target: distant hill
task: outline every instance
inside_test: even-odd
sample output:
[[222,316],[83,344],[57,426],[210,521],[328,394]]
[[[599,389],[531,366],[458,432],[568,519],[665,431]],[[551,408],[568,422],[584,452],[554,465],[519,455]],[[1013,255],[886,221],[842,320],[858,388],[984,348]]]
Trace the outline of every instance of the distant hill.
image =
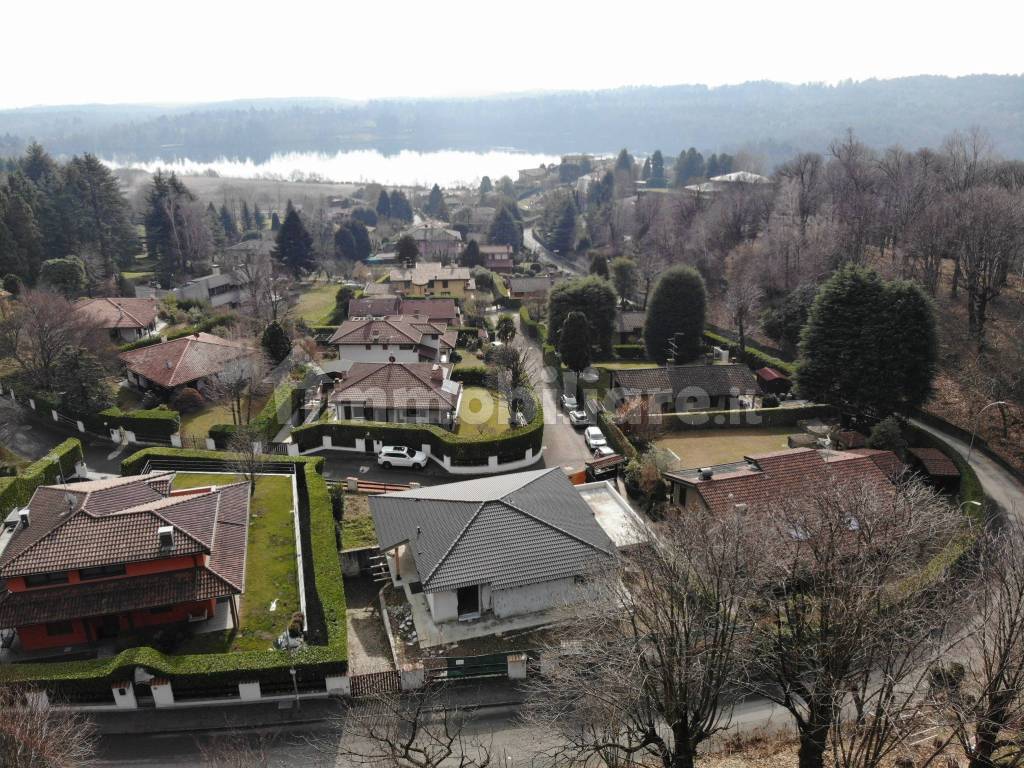
[[984,127],[1002,156],[1024,159],[1024,76],[975,75],[957,78],[926,76],[825,85],[758,82],[713,88],[691,85],[515,95],[470,99],[386,100],[361,103],[331,99],[275,99],[177,106],[128,105],[38,108],[0,111],[0,155],[16,154],[34,137],[55,154],[93,152],[107,158],[140,159],[187,157],[204,163],[222,156],[262,160],[276,152],[374,148],[382,151],[455,149],[480,150],[502,147],[555,154],[578,151],[612,153],[625,145],[634,151],[673,154],[692,145],[705,152],[753,150],[773,164],[801,150],[823,150],[833,138],[852,128],[861,140],[878,148],[898,143],[909,149],[938,145],[952,130]]

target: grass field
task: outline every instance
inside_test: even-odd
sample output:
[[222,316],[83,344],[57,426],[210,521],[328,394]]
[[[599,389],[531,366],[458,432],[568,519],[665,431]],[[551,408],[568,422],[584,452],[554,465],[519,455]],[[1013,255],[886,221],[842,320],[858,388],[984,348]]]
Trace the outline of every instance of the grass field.
[[509,415],[507,405],[499,400],[493,393],[482,387],[466,387],[463,392],[459,415],[460,421],[457,431],[457,435],[495,435],[509,430]]
[[319,283],[305,289],[301,294],[295,308],[295,315],[302,318],[310,325],[327,324],[330,314],[335,306],[335,298],[339,286],[332,283]]
[[[179,647],[177,653],[265,650],[271,647],[274,639],[285,629],[293,612],[300,610],[296,565],[291,482],[288,477],[260,476],[257,480],[250,508],[250,523],[247,554],[245,591],[241,599],[241,629],[235,634],[211,633],[211,637],[199,636]],[[173,487],[184,488],[226,484],[242,478],[225,474],[206,474],[178,473]],[[276,600],[275,610],[270,610],[271,604]]]
[[[181,415],[181,433],[197,437],[206,437],[210,428],[215,425],[233,423],[230,403],[225,403],[210,404],[198,411]],[[269,397],[269,393],[255,396],[252,401],[249,413],[254,418],[261,411]],[[243,408],[247,407],[243,400]]]
[[342,549],[349,549],[362,548],[377,545],[376,533],[369,507],[367,494],[345,493],[345,510],[342,528]]
[[477,353],[471,352],[463,348],[459,348],[457,351],[461,358],[454,368],[457,370],[485,365],[484,361]]
[[771,452],[788,448],[787,435],[799,431],[794,427],[773,427],[755,428],[737,427],[729,428],[683,431],[672,433],[655,441],[658,447],[670,450],[679,457],[679,468],[689,468],[741,461],[747,455]]

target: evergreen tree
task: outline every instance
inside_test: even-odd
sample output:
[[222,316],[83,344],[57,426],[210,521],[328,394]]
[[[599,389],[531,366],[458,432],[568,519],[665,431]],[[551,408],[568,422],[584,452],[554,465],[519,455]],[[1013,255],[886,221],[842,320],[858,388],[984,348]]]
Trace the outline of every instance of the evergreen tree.
[[156,273],[163,287],[171,287],[178,276],[186,271],[189,252],[184,246],[182,227],[184,214],[182,209],[194,202],[194,197],[174,173],[167,175],[158,170],[154,175],[147,199],[144,223],[147,253],[156,260]]
[[220,220],[225,240],[227,244],[236,244],[239,240],[239,231],[233,215],[227,207],[226,204],[222,204],[219,213]]
[[347,223],[347,227],[353,239],[355,247],[355,260],[362,261],[368,258],[372,252],[372,246],[368,230],[365,224],[359,220],[353,218]]
[[265,229],[266,217],[258,204],[256,204],[253,211],[253,216],[255,228],[256,230],[261,232]]
[[353,261],[357,260],[356,249],[356,243],[351,231],[347,225],[343,225],[335,232],[334,239],[334,250],[336,258],[340,259]]
[[878,417],[907,412],[920,405],[929,397],[937,362],[937,350],[934,310],[930,300],[917,285],[902,281],[887,283],[874,271],[852,265],[843,268],[822,285],[812,306],[801,338],[797,385],[801,396],[839,406],[846,412]]
[[348,318],[348,307],[350,300],[354,298],[356,294],[356,290],[353,286],[343,285],[337,289],[335,297],[335,305],[330,317],[330,322],[334,324],[339,324]]
[[213,240],[215,250],[218,252],[222,251],[227,245],[227,239],[223,229],[222,223],[219,212],[211,201],[206,208],[206,215],[207,221]]
[[655,150],[650,159],[650,172],[648,186],[655,188],[664,188],[667,184],[665,175],[664,160],[661,150]]
[[376,207],[376,212],[379,217],[383,219],[389,218],[391,214],[390,205],[390,199],[387,192],[383,190],[381,190]]
[[721,174],[719,166],[719,160],[717,154],[712,154],[707,160],[705,172],[708,178],[712,178]]
[[642,167],[640,176],[641,180],[646,181],[650,180],[651,174],[651,162],[650,157],[646,158]]
[[548,312],[548,341],[558,349],[561,327],[570,312],[579,311],[586,315],[590,329],[590,341],[599,350],[602,357],[610,356],[615,320],[616,295],[608,281],[594,276],[590,276],[558,284],[549,293]]
[[397,260],[407,269],[412,269],[415,265],[419,256],[419,250],[415,239],[409,235],[404,235],[398,241],[396,247]]
[[589,270],[590,274],[606,279],[609,279],[609,266],[606,257],[602,254],[594,254],[591,258]]
[[648,305],[644,325],[644,341],[648,357],[660,363],[672,357],[672,347],[675,346],[675,361],[688,362],[696,358],[702,349],[706,302],[705,288],[703,280],[698,272],[689,266],[676,266],[664,272],[656,284]]
[[489,176],[485,176],[482,177],[480,185],[479,192],[481,196],[487,195],[493,191],[493,185]]
[[577,402],[582,402],[582,384],[579,376],[591,363],[591,347],[590,326],[587,316],[583,312],[574,310],[567,314],[561,328],[558,350],[561,361],[568,369],[574,372],[576,381],[576,394]]
[[253,219],[247,202],[243,200],[241,206],[241,218],[243,231],[249,231],[253,229]]
[[66,408],[75,412],[96,413],[112,405],[111,390],[107,382],[109,374],[95,354],[81,346],[69,345],[62,349],[55,362],[55,368],[60,371],[60,383],[63,390],[61,401]]
[[401,221],[412,222],[414,218],[412,207],[404,193],[400,190],[393,190],[390,195],[390,216]]
[[[13,183],[20,177],[24,179],[19,171],[8,176],[8,189],[0,188],[0,271],[15,274],[23,278],[26,284],[35,284],[43,258],[43,246],[42,237],[31,202],[30,190],[23,185]],[[30,184],[25,178],[25,184]]]
[[546,217],[549,221],[544,224],[547,230],[547,245],[553,251],[564,254],[572,252],[575,248],[576,242],[576,227],[577,211],[572,195],[565,195],[554,202],[553,214],[545,210]]
[[39,184],[47,177],[55,176],[57,172],[57,165],[53,159],[39,143],[33,141],[26,149],[25,155],[19,162],[20,169],[24,175],[34,183]]
[[430,191],[425,209],[426,213],[432,217],[447,221],[449,217],[449,214],[443,193],[437,184],[435,183]]
[[484,260],[479,248],[479,245],[475,239],[471,239],[462,252],[460,259],[461,266],[469,268],[483,266]]
[[516,335],[516,328],[514,320],[512,316],[508,314],[502,314],[499,318],[495,326],[495,333],[499,341],[505,344],[510,343]]
[[[129,206],[121,191],[120,184],[111,170],[92,154],[71,158],[63,169],[64,185],[62,197],[65,201],[63,218],[65,228],[70,230],[70,252],[89,253],[98,255],[104,280],[116,276],[118,266],[128,267],[138,249],[138,239],[130,218]],[[67,251],[55,255],[64,256]]]
[[274,210],[271,217],[271,232],[276,233],[281,229],[281,221],[278,213]]
[[615,166],[615,171],[627,171],[632,173],[634,166],[634,160],[626,148],[623,148],[618,155]]
[[13,296],[19,296],[23,288],[22,280],[16,275],[11,273],[4,275],[2,282],[2,288]]
[[636,291],[638,275],[636,262],[627,257],[616,257],[610,264],[611,279],[621,301],[630,300]]
[[502,204],[496,211],[488,232],[488,242],[495,245],[511,245],[517,252],[522,246],[522,230],[520,225],[515,219],[509,207]]
[[350,214],[352,219],[361,222],[367,227],[376,227],[378,224],[378,215],[375,210],[363,207],[359,207],[354,209]]
[[291,351],[291,341],[286,331],[279,322],[273,321],[265,328],[261,336],[261,345],[263,349],[274,364],[279,364],[287,358]]
[[85,286],[85,271],[83,263],[79,258],[72,256],[67,258],[46,260],[42,263],[39,276],[40,282],[69,299],[78,295]]
[[289,210],[277,234],[273,255],[281,264],[287,270],[297,279],[306,271],[312,270],[316,265],[313,248],[313,240],[297,212],[289,203]]

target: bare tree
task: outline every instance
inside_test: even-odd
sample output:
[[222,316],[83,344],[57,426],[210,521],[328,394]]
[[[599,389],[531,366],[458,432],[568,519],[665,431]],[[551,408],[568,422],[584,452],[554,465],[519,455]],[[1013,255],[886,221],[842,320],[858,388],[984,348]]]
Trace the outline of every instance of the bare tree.
[[521,344],[516,346],[506,345],[494,348],[485,379],[487,387],[495,391],[500,399],[508,405],[510,421],[514,424],[519,423],[520,414],[526,423],[533,418],[535,405],[532,384],[534,377],[529,355]]
[[291,278],[283,273],[275,273],[271,259],[265,255],[257,255],[236,265],[233,269],[239,280],[248,310],[246,314],[256,334],[272,322],[280,322],[286,319],[290,308],[288,299],[292,284]]
[[232,433],[227,446],[227,451],[231,454],[230,467],[248,481],[250,488],[250,493],[254,492],[257,477],[262,471],[264,460],[263,444],[267,437],[247,423],[237,427]]
[[219,373],[209,379],[203,393],[208,399],[229,403],[234,425],[247,425],[253,415],[253,400],[265,390],[264,380],[270,367],[265,356],[254,348],[252,353],[228,362]]
[[756,318],[756,312],[762,297],[762,293],[755,274],[757,267],[756,262],[759,250],[754,244],[747,243],[740,246],[733,253],[731,274],[725,294],[725,304],[730,317],[737,330],[741,350],[745,350],[747,333]]
[[757,510],[767,579],[760,593],[750,689],[783,707],[793,716],[799,734],[799,768],[821,768],[831,747],[831,764],[845,768],[867,768],[898,751],[921,720],[924,704],[923,669],[943,651],[942,643],[957,581],[937,558],[962,530],[963,520],[948,503],[915,481],[888,489],[866,480],[842,481],[830,473],[797,493]]
[[413,692],[380,694],[365,702],[357,702],[347,709],[338,724],[345,734],[339,745],[329,744],[330,751],[348,763],[381,768],[439,768],[446,765],[455,768],[482,768],[505,761],[494,753],[489,742],[472,734],[473,715],[452,706],[443,684],[432,683]]
[[240,735],[217,735],[207,740],[198,740],[202,764],[211,768],[249,768],[256,766],[267,765],[269,760],[268,749],[269,738],[264,735],[253,735],[245,736]]
[[91,764],[95,752],[96,732],[92,722],[73,712],[53,708],[30,689],[14,686],[0,686],[0,748],[0,764],[6,768],[80,768]]
[[817,213],[825,199],[824,168],[823,158],[818,153],[801,153],[778,169],[778,175],[790,183],[793,189],[795,197],[794,212],[799,220],[801,236],[805,232],[808,219]]
[[740,515],[715,516],[704,510],[680,510],[670,521],[659,525],[653,537],[620,555],[618,566],[594,575],[593,596],[580,604],[577,616],[557,633],[556,641],[543,650],[550,672],[529,682],[529,696],[524,716],[528,722],[556,731],[562,743],[545,755],[552,765],[596,766],[657,764],[668,768],[692,768],[698,748],[727,725],[741,671],[747,616],[743,600],[757,580],[759,546]]

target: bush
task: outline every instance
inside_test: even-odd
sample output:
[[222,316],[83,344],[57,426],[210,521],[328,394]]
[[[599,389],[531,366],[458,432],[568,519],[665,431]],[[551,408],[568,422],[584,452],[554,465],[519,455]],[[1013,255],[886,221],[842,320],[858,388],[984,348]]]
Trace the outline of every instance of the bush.
[[95,416],[82,420],[97,430],[121,428],[132,432],[139,438],[144,440],[148,438],[168,441],[170,436],[180,431],[180,418],[179,413],[164,406],[151,409],[124,411],[117,407],[105,409]]
[[479,365],[475,366],[468,366],[461,368],[455,368],[452,372],[451,377],[453,380],[462,382],[466,386],[485,386],[488,370],[486,366]]
[[761,404],[763,408],[777,408],[779,405],[779,400],[777,396],[773,394],[766,394],[762,399]]
[[753,369],[764,367],[772,367],[791,378],[795,373],[796,367],[794,363],[784,361],[748,346],[741,352],[738,343],[724,336],[706,330],[702,333],[706,343],[710,346],[716,346],[729,349],[730,353]]
[[75,465],[84,458],[81,442],[76,438],[69,438],[55,447],[45,456],[32,463],[18,476],[0,478],[0,514],[5,515],[13,509],[27,503],[38,486],[55,483],[67,478],[75,472]]
[[[270,442],[285,425],[295,411],[302,405],[305,390],[292,380],[287,379],[276,388],[259,414],[249,422],[248,426],[256,432],[266,442]],[[232,423],[212,426],[207,433],[219,449],[225,448],[238,428]]]
[[630,460],[636,460],[639,454],[635,446],[632,444],[614,421],[612,417],[608,412],[600,411],[597,416],[597,422],[605,436],[610,446],[618,453]]
[[646,352],[645,347],[641,344],[617,344],[613,346],[613,352],[617,358],[635,360],[644,358]]
[[900,422],[894,417],[890,416],[882,420],[873,426],[866,442],[867,447],[875,449],[891,451],[902,457],[907,446],[907,443],[903,436]]
[[202,395],[197,389],[190,387],[184,387],[175,394],[171,401],[172,407],[180,413],[190,413],[199,410],[205,405],[205,401]]
[[767,427],[782,426],[794,426],[800,421],[812,419],[821,419],[825,420],[837,418],[840,412],[835,407],[827,405],[809,405],[789,408],[765,407],[757,409],[743,409],[708,411],[680,412],[662,415],[662,424],[668,429],[684,430],[695,429],[726,429],[734,427],[761,426]]

